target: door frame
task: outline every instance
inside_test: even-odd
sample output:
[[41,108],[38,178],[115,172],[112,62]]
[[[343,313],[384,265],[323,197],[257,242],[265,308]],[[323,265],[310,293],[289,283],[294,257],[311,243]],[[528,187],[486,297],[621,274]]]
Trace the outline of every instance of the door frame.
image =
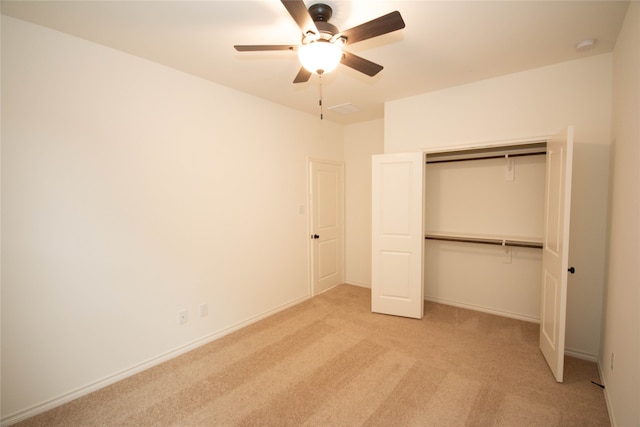
[[345,214],[345,162],[312,157],[307,157],[307,221],[308,257],[308,277],[309,289],[308,293],[310,298],[323,292],[315,293],[314,262],[314,241],[311,237],[314,232],[314,211],[315,207],[313,201],[313,182],[312,178],[313,164],[322,163],[334,165],[340,167],[341,179],[341,195],[339,215],[341,221],[339,234],[341,241],[341,259],[339,260],[341,272],[341,282],[344,283],[346,275],[346,237]]

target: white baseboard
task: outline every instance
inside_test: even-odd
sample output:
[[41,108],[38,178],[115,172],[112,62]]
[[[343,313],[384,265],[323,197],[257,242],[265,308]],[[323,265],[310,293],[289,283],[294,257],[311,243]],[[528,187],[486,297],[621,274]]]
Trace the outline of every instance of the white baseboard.
[[36,405],[6,416],[0,420],[0,427],[9,426],[44,412],[93,392],[169,360],[209,343],[240,329],[310,299],[310,296],[304,296],[257,315],[228,327],[176,348],[116,373]]
[[348,280],[344,283],[346,284],[361,287],[371,289],[371,284],[362,283],[357,281]]
[[425,296],[424,300],[447,305],[448,305],[466,309],[483,312],[496,315],[534,323],[540,323],[538,318],[533,316],[517,313],[476,305],[458,302],[456,301],[448,300],[436,297]]
[[599,365],[598,362],[598,355],[589,353],[582,351],[565,347],[565,355],[592,362],[593,362]]
[[610,421],[612,427],[616,427],[617,426],[614,415],[611,405],[607,390],[605,378],[603,374],[603,370],[601,364],[601,360],[598,360],[597,365],[598,371],[600,378],[601,383],[604,387],[603,390],[607,409]]

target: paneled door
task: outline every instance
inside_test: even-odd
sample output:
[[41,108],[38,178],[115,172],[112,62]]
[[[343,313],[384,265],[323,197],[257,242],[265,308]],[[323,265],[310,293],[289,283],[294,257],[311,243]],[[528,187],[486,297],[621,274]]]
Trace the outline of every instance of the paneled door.
[[344,282],[344,194],[343,164],[330,162],[311,160],[310,165],[311,241],[311,260],[312,290],[313,295],[323,292]]
[[545,225],[543,241],[543,249],[540,318],[540,348],[553,374],[558,382],[563,382],[565,334],[568,272],[569,268],[569,241],[573,140],[573,127],[569,128],[547,141],[546,184],[544,220]]
[[424,311],[423,261],[424,241],[424,223],[423,216],[425,155],[420,153],[374,155],[372,161],[372,312],[416,318],[422,318]]

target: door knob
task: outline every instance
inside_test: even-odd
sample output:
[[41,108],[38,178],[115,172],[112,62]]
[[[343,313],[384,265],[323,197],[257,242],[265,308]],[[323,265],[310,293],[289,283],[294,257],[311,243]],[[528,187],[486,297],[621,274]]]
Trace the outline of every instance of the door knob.
[[313,236],[312,234],[312,239],[319,239],[320,236],[316,234],[314,234]]
[[575,273],[575,269],[573,266],[569,268],[568,271],[569,273],[573,274]]

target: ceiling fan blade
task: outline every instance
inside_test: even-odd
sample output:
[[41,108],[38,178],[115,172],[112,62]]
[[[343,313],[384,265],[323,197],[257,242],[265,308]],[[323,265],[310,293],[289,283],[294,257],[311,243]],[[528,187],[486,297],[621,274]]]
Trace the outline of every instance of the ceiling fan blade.
[[374,76],[382,70],[384,66],[377,64],[358,56],[345,51],[343,51],[343,57],[341,63],[347,66],[365,74],[369,76]]
[[238,51],[264,51],[285,50],[293,50],[299,47],[295,45],[234,45],[234,48]]
[[347,44],[351,44],[388,33],[404,28],[405,24],[399,12],[395,11],[347,30],[340,33],[340,35],[347,38]]
[[300,70],[294,79],[293,83],[303,83],[308,81],[312,73],[303,67],[302,66]]
[[281,0],[286,9],[300,28],[303,35],[307,35],[308,33],[319,34],[316,26],[303,1],[304,0]]

